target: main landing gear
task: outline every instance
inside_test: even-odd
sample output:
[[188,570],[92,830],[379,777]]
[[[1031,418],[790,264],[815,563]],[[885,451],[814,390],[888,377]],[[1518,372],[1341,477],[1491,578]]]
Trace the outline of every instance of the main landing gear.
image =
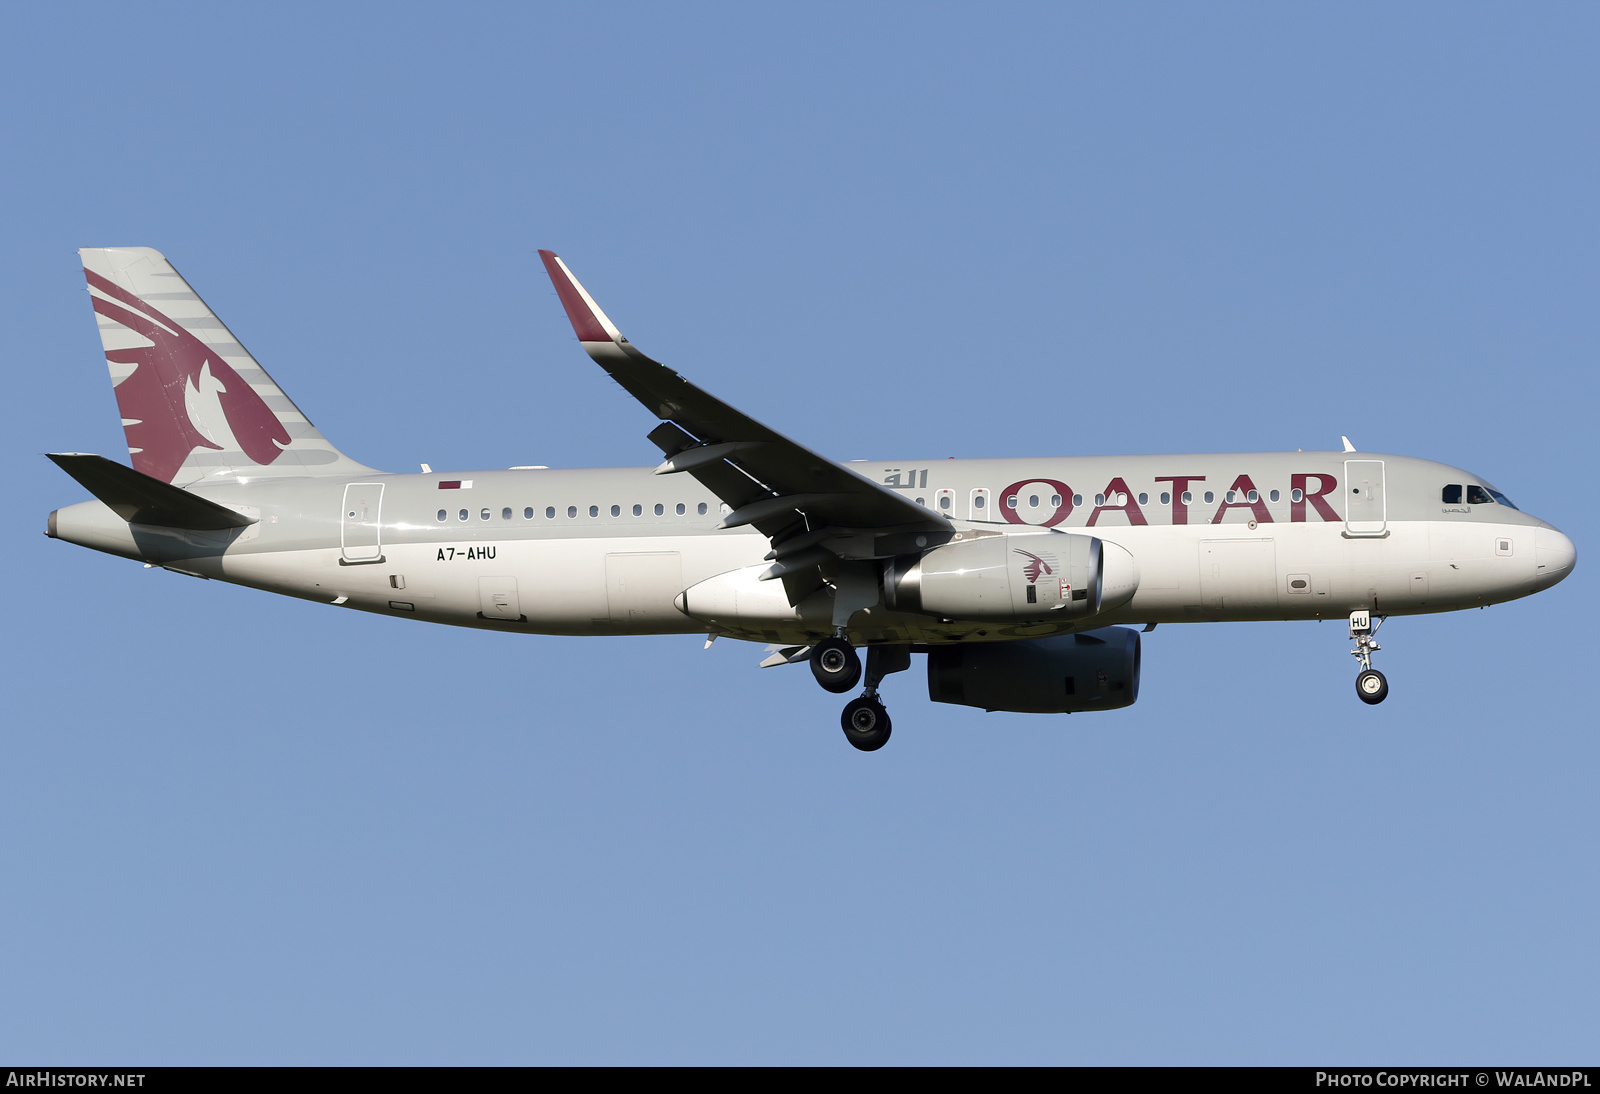
[[1369,610],[1353,611],[1349,618],[1350,637],[1358,644],[1350,653],[1358,659],[1361,669],[1356,679],[1356,690],[1359,698],[1367,704],[1374,705],[1382,702],[1388,695],[1388,684],[1382,673],[1371,667],[1371,655],[1381,649],[1373,637],[1384,620],[1380,615],[1374,625]]
[[810,655],[811,669],[816,680],[825,690],[835,693],[843,693],[853,688],[860,679],[862,669],[861,660],[846,638],[836,636],[822,640],[813,646]]
[[885,708],[875,694],[864,694],[845,705],[841,718],[841,724],[847,739],[854,747],[862,751],[875,751],[888,742],[892,728],[892,722]]
[[[890,739],[892,722],[876,691],[885,675],[910,668],[910,645],[888,645],[868,647],[866,666],[866,684],[861,695],[846,704],[841,717],[841,725],[848,741],[860,751],[876,751]],[[837,693],[851,689],[862,678],[861,658],[842,634],[824,640],[813,646],[810,657],[813,674],[824,689]]]

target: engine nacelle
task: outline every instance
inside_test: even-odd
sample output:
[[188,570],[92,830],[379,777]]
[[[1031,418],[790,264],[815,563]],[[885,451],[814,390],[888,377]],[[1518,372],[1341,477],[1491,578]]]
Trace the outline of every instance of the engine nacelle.
[[931,613],[944,618],[965,620],[1032,621],[1087,617],[1119,606],[1131,599],[1138,587],[1138,568],[1132,555],[1124,549],[1093,536],[1049,531],[1029,534],[961,534],[948,543],[915,556],[896,558],[885,568],[885,603],[893,609]]
[[1130,707],[1137,699],[1140,674],[1140,632],[1125,627],[1111,627],[1046,638],[933,647],[927,661],[929,696],[932,701],[973,706],[987,710],[1032,713],[1069,713]]

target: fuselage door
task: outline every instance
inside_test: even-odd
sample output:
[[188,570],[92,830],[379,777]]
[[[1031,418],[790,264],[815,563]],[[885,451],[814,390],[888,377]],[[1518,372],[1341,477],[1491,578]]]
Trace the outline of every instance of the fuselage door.
[[683,618],[674,606],[674,599],[684,587],[681,558],[678,552],[609,553],[605,559],[608,605],[611,622],[620,626],[649,627],[673,623]]
[[512,576],[484,576],[479,578],[480,618],[491,619],[522,621],[526,618],[521,611],[516,578]]
[[341,535],[342,561],[348,563],[382,561],[381,536],[381,501],[384,488],[382,484],[354,483],[345,487]]
[[1345,465],[1345,518],[1347,534],[1354,536],[1376,536],[1384,534],[1386,526],[1386,502],[1384,486],[1384,462],[1380,460],[1346,460]]
[[1241,540],[1205,540],[1200,542],[1200,588],[1202,604],[1210,610],[1234,613],[1238,617],[1250,618],[1252,614],[1270,613],[1278,603],[1277,563],[1275,541],[1269,538]]

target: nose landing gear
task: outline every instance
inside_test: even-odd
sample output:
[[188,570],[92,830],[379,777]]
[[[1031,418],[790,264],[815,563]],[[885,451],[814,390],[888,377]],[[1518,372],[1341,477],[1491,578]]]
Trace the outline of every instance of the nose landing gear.
[[1374,637],[1384,618],[1380,616],[1374,626],[1369,610],[1353,611],[1349,618],[1350,637],[1358,644],[1350,653],[1358,659],[1360,667],[1355,686],[1359,699],[1372,706],[1381,703],[1387,696],[1389,690],[1385,676],[1371,667],[1371,655],[1381,649]]

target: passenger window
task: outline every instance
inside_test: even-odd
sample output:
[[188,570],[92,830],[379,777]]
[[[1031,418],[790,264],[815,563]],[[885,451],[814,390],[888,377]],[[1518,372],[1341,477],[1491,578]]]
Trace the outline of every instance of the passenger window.
[[1052,494],[1050,498],[1050,505],[1055,508],[1060,508],[1062,500],[1060,494]]
[[1463,492],[1463,488],[1461,484],[1450,484],[1443,487],[1441,498],[1443,504],[1458,505],[1462,503]]
[[620,505],[613,504],[610,508],[610,515],[614,517],[620,516]]
[[1095,504],[1097,507],[1105,505],[1105,494],[1097,494],[1095,497]]
[[1247,492],[1246,498],[1249,503],[1256,503],[1259,499],[1259,493],[1255,490],[1251,490]]
[[1080,494],[1074,494],[1072,498],[1073,507],[1080,507],[1083,503],[1083,496]]
[[707,512],[707,503],[703,502],[698,504],[697,511],[699,515],[705,515]]
[[1143,506],[1148,504],[1148,494],[1142,491],[1138,496],[1140,505]]
[[654,514],[658,516],[663,515],[664,511],[664,506],[658,502],[654,507]]
[[480,519],[485,520],[489,520],[491,517],[491,511],[487,508],[483,508],[480,512]]
[[1226,491],[1226,501],[1230,504],[1234,503],[1236,498],[1236,492],[1232,490]]
[[926,507],[926,503],[924,497],[918,497],[915,502],[920,506]]
[[1165,505],[1170,504],[1171,500],[1171,493],[1165,491],[1160,494],[1160,504]]
[[951,499],[949,495],[942,495],[939,499],[940,508],[947,510],[951,507]]
[[1208,504],[1213,503],[1215,498],[1214,492],[1210,491],[1206,491],[1204,495],[1204,502]]
[[1184,504],[1189,504],[1193,502],[1194,498],[1192,491],[1182,491],[1181,499]]
[[[513,510],[509,507],[507,507],[502,510],[502,520],[511,520],[513,515]],[[528,513],[531,517],[531,510],[528,510]]]
[[638,516],[642,515],[642,507],[638,504],[634,504],[632,508],[632,513],[634,516]]
[[1276,489],[1270,491],[1269,496],[1270,501],[1275,503],[1280,500],[1280,491]]
[[1493,500],[1484,489],[1477,485],[1469,484],[1467,487],[1467,505],[1493,504]]
[[567,512],[568,518],[576,518],[578,514],[577,506],[569,506]]
[[589,515],[592,519],[598,517],[599,513],[599,509],[597,505],[591,505],[588,510]]
[[554,519],[556,515],[556,509],[552,506],[546,508],[546,519]]
[[1036,495],[1030,495],[1029,500],[1029,504],[1030,508],[1037,508],[1039,504],[1039,497]]
[[985,498],[983,494],[979,493],[973,496],[972,502],[974,509],[982,509],[985,505]]
[[1017,508],[1018,500],[1016,495],[1011,495],[1006,498],[1006,503],[1007,507],[1013,510]]
[[1296,488],[1291,491],[1291,500],[1296,503],[1302,502],[1304,499],[1304,495],[1302,489]]
[[442,509],[437,512],[437,519],[440,523],[446,521],[448,515],[447,510]]
[[684,515],[686,511],[686,506],[682,503],[678,503],[675,508],[676,515]]
[[459,510],[458,517],[459,521],[468,521],[470,513],[467,509],[464,508]]
[[534,509],[531,507],[525,507],[523,515],[525,519],[533,519],[534,515]]

